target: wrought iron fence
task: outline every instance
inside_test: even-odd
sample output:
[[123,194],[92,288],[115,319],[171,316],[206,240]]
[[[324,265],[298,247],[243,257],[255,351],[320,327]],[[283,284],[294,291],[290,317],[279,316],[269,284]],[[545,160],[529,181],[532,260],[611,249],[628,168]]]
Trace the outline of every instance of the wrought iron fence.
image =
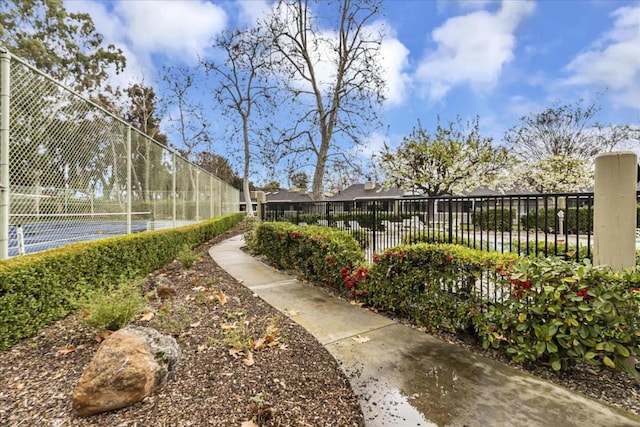
[[[550,255],[579,260],[591,257],[593,242],[593,193],[573,193],[569,194],[529,194],[471,197],[407,197],[392,199],[362,199],[350,201],[330,201],[315,203],[268,203],[263,211],[263,221],[287,221],[299,224],[313,224],[334,227],[348,231],[365,245],[369,256],[402,243],[426,242],[455,243],[481,250],[518,253],[524,255]],[[637,239],[637,249],[640,249],[640,239]],[[640,225],[640,207],[637,214]],[[636,195],[640,204],[640,191]]]
[[73,242],[192,223],[238,210],[239,191],[202,169],[180,157],[171,148],[163,146],[89,100],[47,76],[0,48],[0,193],[0,260],[23,252],[32,252]]

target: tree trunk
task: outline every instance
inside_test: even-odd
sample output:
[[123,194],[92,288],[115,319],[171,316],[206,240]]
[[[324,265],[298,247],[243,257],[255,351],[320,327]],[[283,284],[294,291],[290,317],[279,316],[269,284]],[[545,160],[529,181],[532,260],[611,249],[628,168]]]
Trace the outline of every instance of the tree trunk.
[[250,158],[250,152],[248,132],[248,119],[247,115],[243,115],[242,119],[243,123],[244,158],[243,188],[245,198],[246,208],[246,213],[247,217],[254,217],[254,213],[251,198],[249,186]]

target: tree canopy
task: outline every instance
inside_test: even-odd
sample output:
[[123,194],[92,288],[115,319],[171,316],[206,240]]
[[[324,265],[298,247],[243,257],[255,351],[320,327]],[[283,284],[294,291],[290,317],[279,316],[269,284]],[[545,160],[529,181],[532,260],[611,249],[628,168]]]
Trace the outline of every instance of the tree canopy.
[[104,46],[102,35],[96,31],[94,24],[89,14],[83,13],[70,13],[66,11],[62,0],[0,0],[0,44],[5,46],[14,54],[26,60],[40,70],[59,80],[71,85],[78,91],[88,90],[98,87],[107,79],[109,67],[113,67],[115,72],[121,72],[126,64],[126,59],[121,50],[112,45]]
[[599,153],[610,151],[623,141],[633,140],[640,141],[640,127],[634,127],[627,125],[604,125],[595,120],[600,108],[596,103],[586,104],[582,99],[572,103],[562,104],[558,103],[541,111],[535,112],[520,118],[518,124],[506,131],[505,140],[513,151],[520,157],[533,162],[552,158],[556,159],[571,157],[582,159],[592,159]]
[[395,186],[406,190],[413,190],[429,196],[439,196],[471,190],[481,185],[492,185],[510,162],[510,157],[505,147],[493,147],[491,138],[480,135],[478,118],[464,124],[459,117],[455,122],[451,121],[446,125],[441,125],[439,119],[435,132],[431,133],[420,124],[407,136],[396,150],[391,150],[387,145],[381,156],[380,166],[385,176],[385,187]]

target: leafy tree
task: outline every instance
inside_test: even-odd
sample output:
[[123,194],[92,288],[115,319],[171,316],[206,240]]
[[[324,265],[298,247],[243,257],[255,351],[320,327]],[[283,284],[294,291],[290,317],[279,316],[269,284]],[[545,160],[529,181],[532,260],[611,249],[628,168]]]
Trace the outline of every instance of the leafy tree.
[[309,176],[304,172],[297,172],[299,173],[292,174],[290,177],[290,181],[293,187],[303,189],[307,189],[309,181]]
[[492,185],[511,160],[505,147],[493,147],[491,138],[481,136],[479,129],[479,119],[472,120],[464,126],[459,117],[456,122],[451,122],[446,126],[442,126],[439,122],[433,135],[419,124],[395,151],[386,146],[381,156],[381,168],[385,176],[386,187],[395,186],[404,189],[418,190],[429,196],[440,196],[472,189],[482,185]]
[[531,162],[535,162],[545,159],[549,160],[570,157],[582,159],[591,159],[600,153],[610,151],[623,141],[640,141],[640,128],[627,125],[602,125],[594,119],[601,108],[594,103],[585,105],[583,99],[572,104],[556,104],[541,111],[520,118],[519,123],[508,130],[505,136],[505,140],[518,156]]
[[276,181],[272,181],[263,186],[263,190],[266,191],[276,191],[280,189],[281,187],[280,183]]
[[268,132],[268,126],[258,125],[256,121],[256,116],[263,116],[269,107],[273,108],[274,97],[266,77],[270,61],[271,40],[257,28],[251,28],[245,31],[225,31],[215,40],[214,47],[223,52],[223,58],[221,62],[209,61],[204,61],[205,68],[217,77],[217,86],[215,90],[215,97],[226,113],[233,121],[239,125],[244,153],[243,187],[247,209],[247,216],[254,216],[250,198],[249,177],[251,162],[251,145],[263,140],[264,132]]
[[281,0],[265,25],[272,33],[277,52],[274,75],[280,77],[291,98],[290,105],[295,109],[290,117],[291,127],[287,131],[288,151],[295,153],[306,153],[316,161],[312,184],[313,199],[321,201],[324,197],[323,183],[329,156],[340,150],[335,143],[336,136],[340,135],[356,143],[369,133],[371,124],[377,123],[376,108],[383,100],[384,83],[378,59],[382,35],[375,30],[374,21],[379,14],[380,0],[342,0],[330,4],[329,8],[337,7],[328,13],[328,18],[320,24],[322,17],[315,17],[308,0]]
[[584,191],[593,184],[593,170],[590,165],[588,160],[570,156],[552,156],[528,164],[524,163],[514,168],[510,180],[525,188],[542,193],[558,193]]
[[100,86],[108,77],[108,71],[111,66],[118,72],[124,70],[126,59],[121,50],[112,45],[103,46],[103,36],[95,31],[95,26],[90,16],[85,13],[67,13],[62,0],[0,0],[0,44],[6,47],[14,54],[26,60],[40,70],[50,75],[55,79],[73,85],[76,90],[89,90]]
[[[241,188],[242,186],[241,179],[233,169],[225,157],[212,153],[203,151],[197,154],[194,163],[209,172],[213,174],[222,180],[232,185],[237,188]],[[239,179],[241,183],[237,183]]]

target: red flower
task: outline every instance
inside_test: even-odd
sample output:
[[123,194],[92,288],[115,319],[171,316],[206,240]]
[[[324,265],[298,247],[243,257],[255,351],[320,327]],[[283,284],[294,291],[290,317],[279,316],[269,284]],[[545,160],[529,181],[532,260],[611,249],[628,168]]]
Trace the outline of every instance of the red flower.
[[331,256],[327,256],[326,259],[326,261],[332,265],[335,265],[336,263],[335,259]]
[[293,239],[300,238],[302,235],[302,233],[298,231],[295,231],[291,233],[291,238],[295,238]]
[[380,257],[379,257],[377,253],[376,255],[374,252],[373,257],[373,262],[374,264],[378,264],[382,261]]
[[577,296],[579,296],[583,298],[583,300],[587,300],[588,298],[588,290],[586,289],[581,289],[577,292]]

